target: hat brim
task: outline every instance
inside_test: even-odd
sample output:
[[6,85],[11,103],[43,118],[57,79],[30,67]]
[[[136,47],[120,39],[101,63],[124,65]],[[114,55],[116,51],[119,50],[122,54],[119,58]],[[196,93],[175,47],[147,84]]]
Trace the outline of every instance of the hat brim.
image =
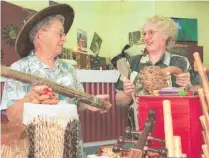
[[45,17],[54,15],[58,14],[62,15],[65,19],[64,26],[64,30],[65,34],[67,34],[74,20],[74,11],[72,7],[67,4],[54,4],[56,5],[52,5],[38,12],[29,19],[24,25],[20,31],[18,35],[16,40],[15,47],[16,53],[18,53],[21,58],[26,57],[33,48],[34,50],[34,47],[33,43],[30,42],[29,38],[29,34],[31,30],[37,23],[38,22],[45,18]]

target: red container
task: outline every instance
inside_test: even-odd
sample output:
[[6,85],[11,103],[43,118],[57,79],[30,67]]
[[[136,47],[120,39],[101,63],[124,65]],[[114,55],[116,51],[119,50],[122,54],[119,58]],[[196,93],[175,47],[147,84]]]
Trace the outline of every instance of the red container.
[[[182,97],[176,96],[141,96],[137,98],[139,99],[139,105],[138,111],[139,109],[139,115],[138,119],[139,123],[139,129],[142,130],[146,118],[147,118],[149,110],[153,108],[156,110],[156,122],[154,130],[154,137],[161,138],[165,139],[164,128],[163,108],[162,101],[165,100],[169,100],[171,101],[171,105],[173,125],[173,131],[174,135],[179,136],[181,137],[182,149],[182,153],[183,153],[187,154],[187,158],[201,158],[201,145],[203,144],[203,140],[201,130],[202,129],[199,118],[202,114],[200,101],[198,96],[186,96]],[[151,145],[156,146],[160,146],[157,144],[152,143],[154,144]]]

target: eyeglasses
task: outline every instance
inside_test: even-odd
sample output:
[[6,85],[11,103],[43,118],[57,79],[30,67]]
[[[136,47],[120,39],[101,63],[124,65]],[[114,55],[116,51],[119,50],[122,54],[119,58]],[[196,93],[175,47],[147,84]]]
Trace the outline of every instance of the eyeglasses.
[[59,38],[65,37],[66,34],[65,34],[63,30],[49,29],[41,29],[44,31],[51,31],[56,33],[61,37]]
[[147,34],[150,38],[151,37],[157,32],[160,32],[157,30],[150,30],[146,32],[143,32],[143,36],[144,38]]

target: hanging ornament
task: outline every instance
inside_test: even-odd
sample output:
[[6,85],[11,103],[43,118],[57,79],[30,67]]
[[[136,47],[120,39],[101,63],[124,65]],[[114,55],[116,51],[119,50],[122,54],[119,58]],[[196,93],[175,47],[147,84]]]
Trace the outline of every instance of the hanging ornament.
[[4,29],[3,27],[2,35],[6,42],[6,44],[9,44],[10,46],[14,46],[15,42],[16,39],[19,31],[18,30],[17,26],[13,25],[14,24],[11,24],[7,25]]

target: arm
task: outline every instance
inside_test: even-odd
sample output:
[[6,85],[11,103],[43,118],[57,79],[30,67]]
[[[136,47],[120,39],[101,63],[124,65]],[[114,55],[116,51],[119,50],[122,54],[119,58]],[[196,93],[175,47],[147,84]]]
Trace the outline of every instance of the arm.
[[133,92],[135,97],[136,90],[135,85],[128,79],[126,79],[126,80],[122,82],[120,79],[117,84],[117,90],[118,88],[116,95],[116,105],[121,106],[127,106],[131,104],[133,100],[132,99],[132,94]]
[[195,76],[192,68],[187,58],[182,56],[178,56],[174,55],[171,59],[171,61],[170,65],[175,66],[181,69],[182,71],[182,73],[175,75],[174,75],[176,80],[176,84],[182,87],[184,87],[192,83],[193,84],[194,84],[195,78]]
[[28,99],[27,98],[23,98],[17,101],[7,108],[6,112],[8,120],[11,122],[16,123],[20,123],[22,122],[23,114],[23,106],[25,102],[28,102]]
[[[105,110],[100,109],[99,107],[97,108],[96,106],[92,105],[90,105],[80,102],[76,99],[75,98],[71,99],[70,98],[70,103],[77,104],[78,106],[78,112],[84,111],[85,110],[89,110],[94,112],[99,111],[102,113],[103,112],[105,112],[112,107],[112,106],[109,101],[109,95],[97,95],[95,99],[101,103],[104,103],[105,105]],[[71,67],[71,65],[68,65],[68,67],[69,71],[67,72],[70,72],[73,78],[73,86],[75,89],[81,91],[79,92],[84,92],[84,89],[80,81],[74,68],[75,67]]]
[[14,122],[20,122],[22,119],[23,104],[27,100],[23,99],[26,93],[25,88],[25,84],[21,83],[23,82],[14,81],[16,80],[7,79],[5,82],[4,89],[2,97],[1,108],[6,110],[7,116],[9,120],[9,121]]
[[121,106],[125,106],[130,105],[132,101],[132,97],[126,94],[122,91],[120,91],[116,93],[116,105]]
[[[116,84],[116,105],[121,106],[127,106],[131,104],[132,104],[133,100],[132,97],[132,93],[133,93],[135,97],[136,89],[136,88],[134,84],[128,79],[127,78],[124,82],[119,79],[121,78],[119,78]],[[132,57],[128,58],[128,61],[130,65],[132,72],[138,72],[138,68],[140,67],[140,62],[139,62],[142,56],[143,55],[138,55],[134,56],[130,56]]]
[[[12,102],[14,103],[9,104],[10,100],[8,103],[9,106],[6,111],[7,116],[9,121],[14,123],[18,123],[22,122],[23,114],[23,109],[24,103],[28,103],[39,104],[43,103],[44,104],[57,104],[59,101],[57,97],[50,91],[47,91],[47,92],[43,89],[48,89],[48,86],[44,85],[36,85],[32,87],[29,92],[25,93],[19,89],[19,93],[16,94],[22,93],[25,96],[20,96],[20,98]],[[9,92],[5,91],[5,95]],[[15,95],[14,91],[12,91],[13,93],[13,95]],[[15,83],[13,86],[14,89],[15,85]],[[10,94],[12,94],[11,92],[10,90]],[[4,96],[6,99],[6,95]],[[18,86],[17,83],[16,86]],[[7,88],[6,90],[8,90]],[[10,99],[10,96],[9,97]]]

